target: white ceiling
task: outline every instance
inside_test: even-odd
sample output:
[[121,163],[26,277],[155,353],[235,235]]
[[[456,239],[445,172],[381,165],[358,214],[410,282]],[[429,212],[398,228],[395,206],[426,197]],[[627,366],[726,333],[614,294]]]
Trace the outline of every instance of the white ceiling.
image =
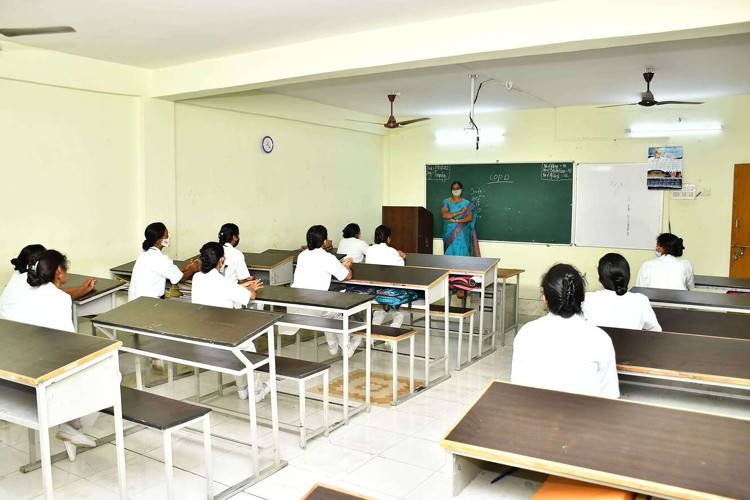
[[449,17],[545,3],[550,0],[228,0],[0,0],[0,27],[9,28],[67,25],[73,26],[78,33],[21,37],[7,40],[31,46],[146,68],[156,68],[287,45],[317,39]]
[[[737,35],[513,58],[325,80],[267,88],[263,90],[384,117],[388,116],[387,92],[393,90],[401,91],[394,110],[397,118],[464,113],[469,111],[469,73],[480,74],[479,81],[489,78],[496,80],[484,85],[476,106],[479,112],[558,106],[593,105],[635,102],[646,87],[641,75],[647,65],[656,68],[651,88],[657,100],[697,100],[729,95],[750,94],[750,33]],[[147,68],[162,67],[362,31],[455,16],[544,3],[552,0],[295,0],[264,2],[253,0],[0,0],[0,27],[29,27],[66,24],[76,27],[78,33],[11,38],[6,40],[26,45]],[[512,82],[512,90],[506,90],[506,82]]]

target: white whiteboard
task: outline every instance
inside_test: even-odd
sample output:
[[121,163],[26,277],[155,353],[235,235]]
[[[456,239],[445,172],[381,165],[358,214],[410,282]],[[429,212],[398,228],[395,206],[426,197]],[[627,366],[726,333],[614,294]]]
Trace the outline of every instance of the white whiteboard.
[[577,168],[575,229],[574,234],[575,245],[582,246],[642,249],[654,249],[655,239],[661,232],[663,197],[662,191],[648,190],[646,186],[648,163],[631,163],[629,164],[579,164]]

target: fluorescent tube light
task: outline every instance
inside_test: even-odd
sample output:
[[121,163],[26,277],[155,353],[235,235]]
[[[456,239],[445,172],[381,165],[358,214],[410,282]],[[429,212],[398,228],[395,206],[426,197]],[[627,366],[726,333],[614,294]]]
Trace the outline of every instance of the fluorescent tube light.
[[717,133],[723,130],[723,124],[694,124],[682,122],[677,123],[641,125],[635,125],[630,128],[626,128],[624,132],[637,136],[644,136],[663,135],[667,134],[672,135],[702,133]]

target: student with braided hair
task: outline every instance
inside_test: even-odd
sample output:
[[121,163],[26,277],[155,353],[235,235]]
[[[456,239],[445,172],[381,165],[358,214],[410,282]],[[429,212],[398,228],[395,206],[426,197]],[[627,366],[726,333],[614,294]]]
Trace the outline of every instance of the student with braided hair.
[[601,258],[598,265],[599,282],[604,286],[604,290],[586,293],[583,305],[584,318],[598,326],[662,331],[648,298],[644,294],[628,292],[630,269],[627,261],[622,255],[615,253],[608,253]]
[[681,258],[685,249],[682,238],[670,233],[662,233],[657,237],[655,250],[657,257],[643,263],[639,271],[635,286],[667,289],[684,290],[691,290],[694,286],[693,266],[688,260]]
[[568,392],[613,398],[620,397],[614,350],[610,337],[602,330],[584,319],[581,306],[585,295],[585,283],[577,268],[567,264],[558,264],[551,267],[542,279],[543,300],[549,312],[546,316],[530,322],[522,327],[514,340],[511,379],[512,383]]
[[[239,285],[235,280],[221,274],[220,270],[225,267],[225,247],[216,242],[207,242],[200,250],[201,269],[192,278],[192,303],[225,308],[239,308],[246,305],[256,297],[256,291],[262,287],[262,280],[245,281]],[[243,400],[248,398],[248,385],[246,376],[236,376],[235,380],[237,385],[238,397]],[[268,386],[257,379],[255,386],[255,402],[260,402],[270,390]],[[251,343],[249,350],[255,352],[255,347]]]
[[254,279],[250,274],[245,259],[244,254],[236,248],[240,241],[240,234],[239,227],[233,223],[225,223],[220,229],[218,236],[218,240],[224,249],[224,257],[225,261],[224,268],[219,270],[223,275],[237,283],[242,283],[250,281]]

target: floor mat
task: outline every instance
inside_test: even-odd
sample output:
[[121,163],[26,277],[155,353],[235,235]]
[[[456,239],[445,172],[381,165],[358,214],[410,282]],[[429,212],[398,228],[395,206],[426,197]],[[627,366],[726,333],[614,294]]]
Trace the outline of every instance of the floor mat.
[[[371,403],[377,405],[387,407],[391,405],[392,397],[392,374],[388,373],[371,372]],[[365,398],[365,370],[361,369],[357,369],[349,373],[349,400],[356,402],[364,402]],[[329,386],[329,395],[333,398],[343,398],[343,377],[339,377],[330,381]],[[409,392],[409,377],[398,376],[398,393],[399,397],[406,396]],[[423,386],[423,381],[415,378],[414,385],[415,391],[419,388]],[[323,392],[322,385],[310,390],[320,394]]]

